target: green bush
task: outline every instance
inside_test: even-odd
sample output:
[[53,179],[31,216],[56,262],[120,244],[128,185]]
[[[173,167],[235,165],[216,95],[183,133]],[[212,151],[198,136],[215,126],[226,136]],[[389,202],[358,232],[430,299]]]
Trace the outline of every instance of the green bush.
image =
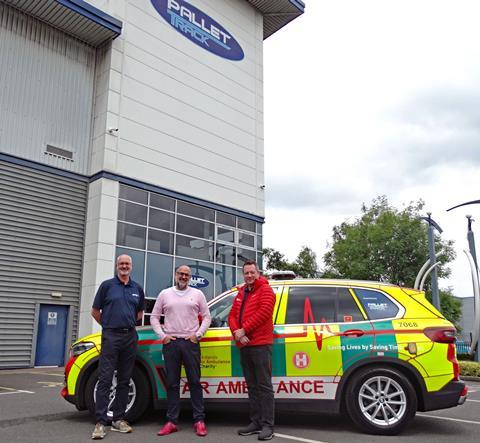
[[460,372],[461,376],[473,376],[480,377],[480,364],[479,362],[467,361],[459,361],[460,368]]
[[462,361],[471,361],[473,360],[473,356],[469,354],[465,354],[463,353],[461,354],[457,354],[457,360]]

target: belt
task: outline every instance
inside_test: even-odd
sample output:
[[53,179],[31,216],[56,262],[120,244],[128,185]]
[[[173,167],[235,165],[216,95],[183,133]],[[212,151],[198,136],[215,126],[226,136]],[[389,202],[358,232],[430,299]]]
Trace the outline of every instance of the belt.
[[123,333],[127,333],[135,329],[135,327],[129,327],[125,328],[103,328],[106,330],[114,332]]

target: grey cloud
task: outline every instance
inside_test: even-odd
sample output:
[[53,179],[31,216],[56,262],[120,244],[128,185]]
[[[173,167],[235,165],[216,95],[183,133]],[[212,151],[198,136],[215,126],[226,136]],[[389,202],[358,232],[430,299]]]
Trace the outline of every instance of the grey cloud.
[[266,204],[271,207],[297,209],[310,209],[321,208],[322,210],[331,209],[340,210],[346,208],[351,208],[352,204],[357,205],[359,200],[354,191],[355,190],[342,189],[338,183],[328,183],[319,176],[318,180],[308,178],[296,177],[283,178],[279,177],[272,177],[267,180],[266,187]]

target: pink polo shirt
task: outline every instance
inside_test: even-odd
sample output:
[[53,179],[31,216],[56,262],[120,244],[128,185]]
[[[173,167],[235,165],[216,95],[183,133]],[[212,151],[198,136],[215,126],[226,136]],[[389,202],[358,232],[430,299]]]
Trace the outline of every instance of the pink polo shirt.
[[[163,340],[166,335],[183,338],[196,334],[198,338],[202,337],[210,325],[211,319],[205,296],[200,290],[190,287],[182,291],[178,289],[174,286],[161,291],[156,300],[151,317],[151,324],[159,339]],[[160,325],[159,317],[164,314],[164,324]],[[198,317],[200,313],[202,320],[200,326]]]

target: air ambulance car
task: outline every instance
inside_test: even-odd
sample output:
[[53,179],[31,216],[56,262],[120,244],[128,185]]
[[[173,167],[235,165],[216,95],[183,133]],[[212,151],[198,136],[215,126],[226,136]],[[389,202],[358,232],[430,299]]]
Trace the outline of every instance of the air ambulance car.
[[[270,282],[275,294],[273,358],[272,376],[277,406],[286,401],[290,406],[308,405],[311,411],[346,413],[360,429],[370,433],[389,435],[396,434],[405,428],[416,412],[453,407],[464,403],[468,390],[460,378],[455,346],[455,330],[452,324],[426,300],[423,292],[383,283],[331,280],[289,280]],[[201,343],[203,395],[207,401],[247,399],[247,389],[241,370],[239,351],[233,340],[227,324],[228,313],[237,291],[236,287],[208,302],[213,320]],[[138,420],[149,406],[164,408],[166,402],[165,373],[161,342],[150,327],[140,327],[136,366],[130,384],[127,420]],[[80,410],[87,409],[94,413],[98,361],[101,343],[101,334],[92,334],[72,344],[70,359],[65,367],[65,385],[61,395]],[[186,379],[182,377],[181,396],[188,397],[189,391]]]

